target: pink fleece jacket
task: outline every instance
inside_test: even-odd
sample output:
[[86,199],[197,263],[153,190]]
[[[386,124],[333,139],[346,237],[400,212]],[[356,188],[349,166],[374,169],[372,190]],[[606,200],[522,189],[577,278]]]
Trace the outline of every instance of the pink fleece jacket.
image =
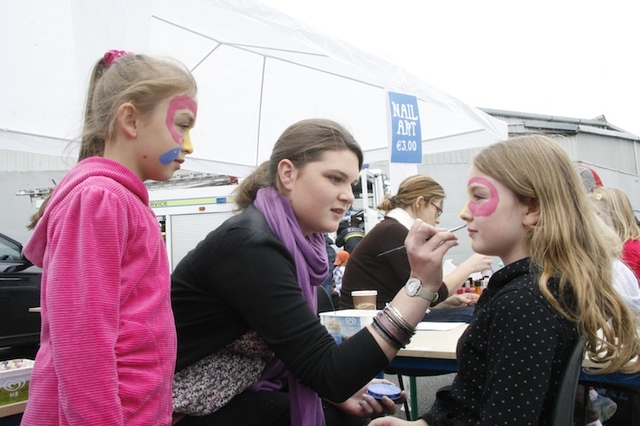
[[148,193],[142,181],[127,168],[109,159],[92,157],[77,164],[57,186],[39,223],[24,250],[26,257],[43,269],[41,301],[42,315],[41,347],[37,355],[30,385],[29,398],[22,422],[24,426],[71,425],[170,425],[172,409],[172,383],[177,345],[170,299],[170,273],[165,249],[156,217],[149,206]]

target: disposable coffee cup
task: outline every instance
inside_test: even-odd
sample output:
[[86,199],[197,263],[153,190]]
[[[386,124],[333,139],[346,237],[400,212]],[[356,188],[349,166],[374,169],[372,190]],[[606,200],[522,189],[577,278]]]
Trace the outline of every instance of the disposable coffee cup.
[[376,309],[377,290],[361,290],[359,291],[354,291],[351,293],[355,309],[374,310]]

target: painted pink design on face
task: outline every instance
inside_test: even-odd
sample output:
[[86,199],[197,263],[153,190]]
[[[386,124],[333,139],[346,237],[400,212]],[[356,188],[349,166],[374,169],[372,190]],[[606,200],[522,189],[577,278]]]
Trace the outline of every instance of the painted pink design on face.
[[181,150],[181,146],[183,145],[186,138],[188,138],[188,132],[184,137],[180,135],[173,125],[173,121],[176,111],[184,109],[191,111],[195,118],[197,115],[197,104],[193,99],[186,95],[182,95],[175,97],[170,101],[165,122],[168,129],[174,140],[180,147],[171,150],[161,155],[159,161],[163,164],[169,164],[179,156]]
[[475,177],[469,180],[468,186],[475,184],[481,185],[487,188],[491,197],[481,204],[477,204],[474,200],[469,200],[467,204],[468,208],[474,216],[489,216],[494,213],[499,202],[499,196],[497,188],[489,181],[487,179],[479,177]]
[[167,113],[166,120],[166,125],[172,135],[172,136],[178,145],[183,145],[184,139],[176,130],[173,125],[173,119],[177,110],[186,109],[192,112],[194,116],[197,116],[197,105],[193,99],[186,95],[182,95],[174,97],[170,102]]

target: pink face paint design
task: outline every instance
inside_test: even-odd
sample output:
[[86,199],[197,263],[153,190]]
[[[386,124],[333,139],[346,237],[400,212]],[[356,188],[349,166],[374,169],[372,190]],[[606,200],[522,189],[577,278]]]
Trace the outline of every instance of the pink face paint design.
[[474,216],[489,216],[494,213],[499,202],[499,197],[497,188],[489,181],[487,179],[479,177],[475,177],[469,180],[468,187],[475,183],[484,186],[489,190],[490,198],[481,204],[477,204],[474,200],[469,200],[467,204],[468,208]]
[[[186,95],[183,95],[175,97],[170,101],[165,122],[168,129],[174,140],[178,145],[182,146],[185,140],[188,136],[188,131],[185,137],[181,136],[173,125],[174,116],[178,110],[186,109],[192,112],[195,118],[197,115],[197,104],[193,99]],[[181,151],[181,148],[175,148],[161,155],[159,158],[160,163],[164,165],[170,164],[172,162],[178,157]]]
[[197,105],[193,99],[186,95],[182,95],[174,97],[170,102],[167,113],[166,120],[166,125],[172,135],[173,139],[175,140],[178,145],[182,145],[184,140],[183,136],[181,136],[173,126],[173,120],[177,110],[186,109],[191,111],[194,116],[197,116]]

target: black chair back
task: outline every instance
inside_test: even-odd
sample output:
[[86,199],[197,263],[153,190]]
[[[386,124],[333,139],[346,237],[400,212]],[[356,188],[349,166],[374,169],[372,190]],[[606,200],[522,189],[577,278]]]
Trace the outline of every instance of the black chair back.
[[323,285],[317,287],[317,298],[318,314],[325,312],[335,312],[336,308],[333,304],[331,295],[328,294]]
[[576,396],[578,383],[584,357],[585,338],[580,338],[574,344],[571,350],[560,381],[557,391],[557,397],[553,409],[551,426],[573,426],[575,400]]

